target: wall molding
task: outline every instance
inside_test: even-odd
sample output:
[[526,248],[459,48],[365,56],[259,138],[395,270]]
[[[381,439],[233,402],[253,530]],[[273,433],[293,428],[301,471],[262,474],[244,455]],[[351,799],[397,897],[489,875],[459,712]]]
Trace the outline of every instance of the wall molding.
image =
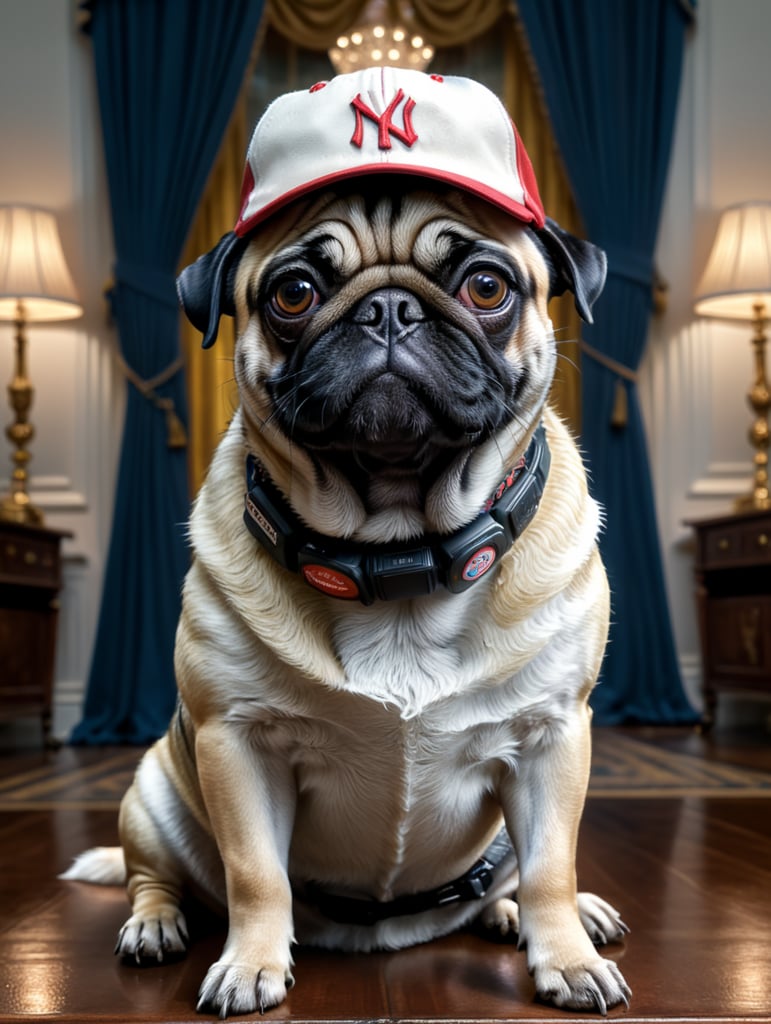
[[42,508],[51,511],[84,512],[88,510],[88,502],[85,494],[74,488],[72,479],[64,475],[33,476],[29,480],[29,492],[33,502]]
[[682,653],[679,658],[679,664],[683,685],[690,700],[695,709],[700,712],[703,710],[702,683],[702,671],[701,658],[698,653]]
[[752,486],[752,473],[746,462],[713,462],[708,464],[705,475],[691,480],[687,493],[687,498],[700,499],[716,499],[735,498],[749,492]]
[[53,717],[52,730],[55,738],[66,742],[75,727],[81,720],[83,705],[85,697],[85,682],[81,679],[61,679],[56,682],[53,698]]

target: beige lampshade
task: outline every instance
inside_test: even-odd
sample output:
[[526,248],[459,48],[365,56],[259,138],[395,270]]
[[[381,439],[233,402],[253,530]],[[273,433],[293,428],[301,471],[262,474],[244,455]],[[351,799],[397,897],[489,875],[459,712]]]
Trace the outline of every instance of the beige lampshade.
[[697,314],[714,317],[753,320],[753,304],[764,304],[771,308],[771,201],[744,203],[729,207],[722,213],[708,262],[698,287],[694,308]]
[[70,273],[65,260],[54,215],[49,211],[22,205],[0,205],[0,320],[16,320],[19,314],[19,302],[23,303],[24,318],[31,321],[54,321],[80,317],[82,311]]

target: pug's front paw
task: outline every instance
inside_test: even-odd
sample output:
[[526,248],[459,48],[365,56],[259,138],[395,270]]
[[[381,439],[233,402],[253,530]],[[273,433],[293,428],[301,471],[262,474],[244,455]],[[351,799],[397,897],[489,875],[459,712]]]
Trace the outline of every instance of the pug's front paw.
[[579,1010],[596,1010],[605,1017],[608,1010],[622,1003],[628,1007],[631,991],[616,964],[611,961],[596,956],[586,961],[559,968],[552,966],[535,967],[533,971],[537,994],[540,999],[561,1008]]
[[230,1014],[262,1013],[279,1004],[285,999],[288,989],[293,986],[294,980],[288,968],[277,966],[256,967],[243,963],[228,963],[224,959],[217,962],[209,969],[200,990],[197,1010],[211,1009],[223,1019]]

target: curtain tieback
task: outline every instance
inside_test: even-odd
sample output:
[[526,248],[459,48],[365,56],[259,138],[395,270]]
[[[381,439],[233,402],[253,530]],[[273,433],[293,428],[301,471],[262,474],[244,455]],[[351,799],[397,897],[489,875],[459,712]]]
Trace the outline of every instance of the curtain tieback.
[[628,425],[628,399],[627,390],[624,381],[636,384],[638,379],[638,374],[624,364],[600,351],[583,340],[580,341],[580,350],[596,362],[612,372],[616,377],[614,401],[610,420],[610,424],[614,429],[622,430]]
[[115,352],[117,363],[124,375],[144,398],[165,414],[167,433],[167,446],[171,449],[185,448],[187,444],[187,435],[184,425],[177,415],[172,398],[159,396],[156,390],[171,378],[184,367],[184,358],[180,355],[152,378],[144,379],[127,363],[120,352]]

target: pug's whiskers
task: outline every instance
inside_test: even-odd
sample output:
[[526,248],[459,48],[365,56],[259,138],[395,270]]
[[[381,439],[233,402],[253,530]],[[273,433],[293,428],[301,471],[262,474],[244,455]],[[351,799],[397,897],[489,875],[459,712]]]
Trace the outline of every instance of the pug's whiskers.
[[575,372],[579,375],[581,374],[581,368],[580,363],[577,362],[565,353],[557,352],[557,360],[558,364],[566,364],[572,367]]
[[[300,409],[314,397],[311,391],[298,404],[301,388],[296,386],[296,382],[303,377],[302,384],[306,389],[312,386],[321,376],[321,371],[306,377],[303,370],[298,370],[290,373],[285,373],[272,378],[270,382],[273,386],[273,408],[271,414],[264,422],[265,426],[285,417],[287,421],[291,420],[292,434]],[[284,385],[291,385],[285,393],[276,397],[276,389]]]

